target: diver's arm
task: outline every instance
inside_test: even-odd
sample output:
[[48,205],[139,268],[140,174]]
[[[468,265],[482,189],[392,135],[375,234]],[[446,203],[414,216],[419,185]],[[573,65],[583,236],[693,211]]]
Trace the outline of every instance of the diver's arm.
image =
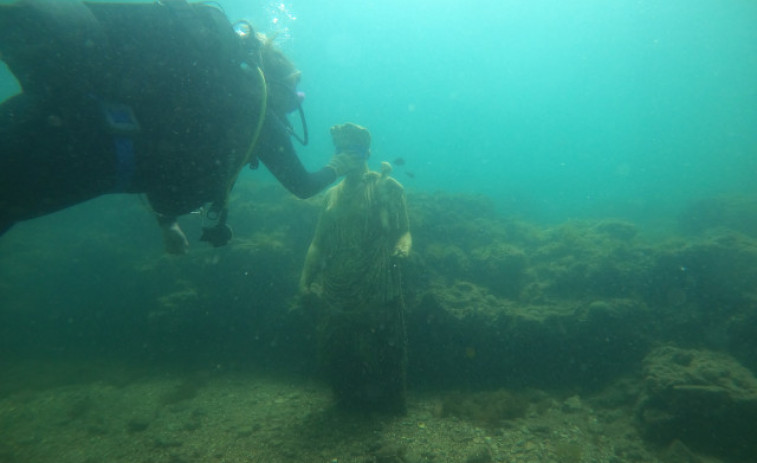
[[336,171],[329,167],[325,167],[315,172],[310,173],[305,169],[297,155],[288,133],[283,126],[271,117],[267,117],[263,129],[259,146],[256,150],[258,157],[285,188],[299,198],[305,199],[315,195],[337,179]]

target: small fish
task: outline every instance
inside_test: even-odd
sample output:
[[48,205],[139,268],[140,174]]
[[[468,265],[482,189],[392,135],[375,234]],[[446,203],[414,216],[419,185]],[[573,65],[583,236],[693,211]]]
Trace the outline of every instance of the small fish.
[[403,158],[399,157],[393,161],[393,163],[394,165],[399,166],[404,166],[406,162],[405,161]]
[[414,173],[410,171],[406,171],[405,173],[408,177],[412,179],[413,178],[415,178],[415,174]]

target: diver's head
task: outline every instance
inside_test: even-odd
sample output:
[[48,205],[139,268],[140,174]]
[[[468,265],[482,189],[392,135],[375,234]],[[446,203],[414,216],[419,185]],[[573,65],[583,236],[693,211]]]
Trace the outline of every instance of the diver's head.
[[298,109],[304,100],[305,96],[304,92],[298,91],[297,86],[301,78],[301,74],[298,70],[293,73],[276,79],[267,78],[268,90],[268,103],[274,111],[280,114],[288,114]]
[[268,86],[268,104],[275,113],[283,116],[298,109],[304,99],[304,93],[296,90],[301,78],[301,73],[287,57],[273,43],[274,37],[263,39],[261,50],[261,66],[266,78],[266,82]]

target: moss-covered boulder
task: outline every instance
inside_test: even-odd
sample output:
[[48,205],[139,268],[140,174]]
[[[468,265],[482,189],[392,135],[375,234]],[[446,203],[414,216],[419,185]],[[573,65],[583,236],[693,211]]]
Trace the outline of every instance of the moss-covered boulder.
[[652,313],[640,302],[628,299],[597,299],[588,303],[536,304],[522,304],[493,294],[486,288],[466,281],[458,281],[450,287],[435,287],[408,312],[408,326],[410,345],[410,375],[413,383],[427,385],[532,387],[551,388],[558,384],[563,388],[584,390],[597,388],[610,379],[635,367],[647,351],[652,333]]
[[742,232],[753,237],[757,237],[757,196],[721,196],[705,198],[700,198],[690,201],[683,209],[679,215],[678,220],[679,230],[685,234],[702,234],[713,230],[726,229]]
[[517,300],[529,279],[528,270],[528,258],[526,253],[518,247],[502,242],[496,242],[476,248],[471,251],[471,273],[472,279],[485,285],[495,294]]
[[728,355],[704,350],[683,349],[668,346],[658,348],[649,353],[644,360],[644,390],[637,406],[637,414],[640,426],[648,438],[661,444],[668,444],[678,439],[688,446],[702,452],[751,462],[757,451],[757,442],[754,438],[754,427],[757,422],[757,380],[750,371]]

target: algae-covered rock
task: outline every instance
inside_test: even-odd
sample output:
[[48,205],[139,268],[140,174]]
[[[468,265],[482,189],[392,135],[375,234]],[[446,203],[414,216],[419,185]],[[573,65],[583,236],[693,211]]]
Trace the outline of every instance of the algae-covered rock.
[[604,220],[595,225],[594,229],[597,233],[605,235],[613,239],[624,241],[628,241],[636,237],[639,231],[636,225],[626,221],[616,220]]
[[757,241],[739,233],[722,231],[712,235],[686,241],[676,240],[657,245],[648,275],[646,288],[641,295],[650,305],[657,308],[660,331],[663,340],[680,345],[697,345],[719,350],[726,349],[743,363],[752,368],[757,368],[757,338],[754,334],[757,327],[757,247]]
[[637,232],[634,226],[625,222],[607,220],[599,222],[572,221],[549,228],[543,232],[541,240],[529,249],[531,269],[541,291],[536,291],[532,288],[524,293],[533,298],[580,300],[590,298],[619,298],[638,297],[645,290],[654,253],[649,247],[633,240]]
[[[757,371],[757,335],[757,310],[754,309],[744,314],[737,316],[729,317],[728,344],[728,350],[732,354],[743,364],[753,371]],[[752,295],[750,303],[746,304],[747,307],[757,308],[757,295]]]
[[738,231],[757,238],[757,197],[751,196],[718,196],[720,197],[702,198],[691,201],[682,211],[678,218],[679,231],[688,234],[699,234],[715,229],[721,229],[725,228]]
[[703,463],[703,460],[693,452],[680,441],[674,440],[661,454],[661,460],[665,463]]
[[644,304],[630,299],[598,299],[588,303],[569,303],[523,304],[493,295],[487,288],[469,282],[459,281],[450,287],[435,286],[409,313],[408,328],[411,341],[410,370],[416,381],[439,384],[472,386],[547,387],[556,383],[590,389],[600,386],[610,378],[634,367],[646,352],[653,330],[649,328],[652,314]]
[[683,305],[688,303],[703,306],[719,305],[729,307],[743,303],[745,296],[754,292],[757,282],[757,241],[735,232],[721,232],[704,238],[693,241],[680,241],[657,248],[654,266],[650,271],[649,291],[646,296],[650,301],[663,305]]
[[728,355],[702,350],[683,349],[667,346],[653,350],[644,360],[645,388],[637,406],[637,414],[640,425],[648,438],[663,444],[671,442],[677,439],[694,449],[727,457],[737,457],[754,456],[757,451],[757,443],[754,439],[754,426],[757,421],[757,381],[751,372]]
[[528,257],[522,249],[506,243],[495,242],[472,250],[471,256],[472,278],[486,285],[494,293],[504,297],[518,298],[527,281]]
[[470,269],[470,265],[469,258],[465,251],[453,244],[449,244],[431,243],[425,249],[424,256],[428,269],[434,269],[435,273],[440,273],[443,275],[455,275],[462,276],[467,274]]

